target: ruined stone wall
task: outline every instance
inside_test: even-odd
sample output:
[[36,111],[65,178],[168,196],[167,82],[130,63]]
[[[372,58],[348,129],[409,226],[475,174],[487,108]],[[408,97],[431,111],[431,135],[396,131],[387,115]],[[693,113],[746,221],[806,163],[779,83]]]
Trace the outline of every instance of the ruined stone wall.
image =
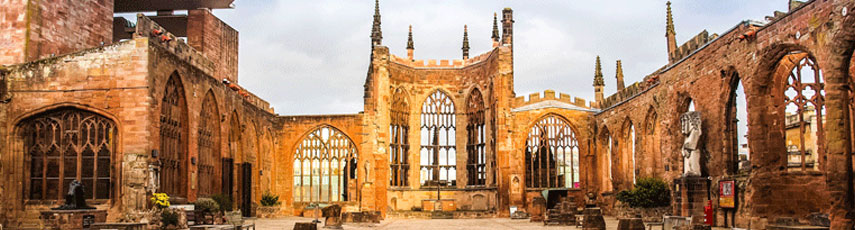
[[[60,1],[50,0],[46,1],[30,0],[14,0],[12,1],[4,1],[0,22],[0,33],[4,34],[0,47],[3,52],[0,56],[0,64],[14,64],[35,60],[53,55],[61,55],[110,43],[112,40],[113,0]],[[66,20],[72,17],[76,20]]]
[[[319,128],[328,126],[339,130],[359,147],[364,144],[363,135],[362,114],[352,114],[350,115],[316,115],[294,116],[281,116],[276,119],[276,127],[277,133],[274,137],[276,144],[272,158],[273,164],[270,189],[273,194],[279,195],[282,205],[281,215],[300,215],[303,208],[309,203],[294,202],[294,171],[294,154],[301,141],[311,132]],[[367,159],[366,155],[370,156],[372,152],[368,152],[363,148],[359,148],[357,155],[359,159],[358,165],[363,165]],[[358,184],[363,184],[366,180],[364,168],[359,166],[357,173]],[[347,209],[352,209],[359,206],[358,200],[340,203]],[[380,183],[380,181],[371,181],[375,183]]]
[[[842,16],[842,9],[853,5],[852,1],[814,1],[780,19],[760,27],[752,23],[740,23],[732,30],[697,50],[694,54],[663,68],[645,79],[653,83],[635,94],[622,96],[620,101],[606,107],[596,117],[597,132],[610,134],[597,136],[598,146],[607,146],[607,136],[620,140],[626,131],[627,122],[634,124],[649,124],[648,118],[652,110],[657,115],[654,123],[659,127],[652,136],[658,136],[658,143],[644,140],[650,135],[637,135],[643,139],[636,142],[636,154],[637,168],[654,168],[641,174],[664,178],[667,182],[679,177],[682,172],[682,159],[680,154],[683,138],[680,133],[679,115],[687,110],[690,99],[703,118],[701,145],[703,175],[712,177],[712,200],[717,207],[718,180],[737,178],[735,167],[736,154],[727,137],[734,134],[728,132],[727,105],[735,77],[739,77],[746,93],[748,118],[748,138],[753,168],[744,182],[744,199],[737,211],[736,222],[739,227],[761,227],[778,217],[794,217],[804,222],[811,212],[836,212],[832,206],[838,198],[830,195],[839,189],[826,183],[846,183],[836,176],[847,171],[837,167],[834,171],[825,171],[832,166],[831,157],[841,156],[829,147],[826,156],[820,155],[820,171],[788,172],[786,168],[786,153],[783,124],[784,110],[779,93],[783,92],[783,76],[775,75],[775,68],[782,57],[790,51],[803,51],[815,58],[827,82],[826,86],[828,118],[825,129],[827,140],[843,130],[843,126],[830,119],[840,113],[842,105],[831,103],[832,98],[840,98],[835,86],[846,73],[839,68],[847,59],[836,50],[847,50],[832,39],[851,30],[842,22],[852,16]],[[612,169],[614,190],[627,189],[626,182],[635,172]],[[627,155],[624,140],[613,154],[612,159]],[[717,208],[717,224],[723,224],[722,209]],[[635,125],[636,132],[648,132],[647,125]],[[598,157],[607,158],[604,147],[598,153]],[[607,192],[608,185],[600,184],[600,192]],[[600,174],[607,174],[607,169],[599,168]]]
[[205,55],[210,60],[214,62],[217,67],[213,76],[217,79],[228,79],[234,83],[238,83],[238,32],[234,29],[213,15],[209,9],[196,9],[188,11],[187,34],[187,40],[188,44]]

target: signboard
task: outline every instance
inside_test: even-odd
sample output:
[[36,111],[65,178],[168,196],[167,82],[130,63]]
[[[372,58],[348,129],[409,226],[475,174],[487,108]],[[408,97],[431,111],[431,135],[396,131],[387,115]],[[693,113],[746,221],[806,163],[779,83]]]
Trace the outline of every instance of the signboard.
[[719,184],[720,191],[719,196],[719,206],[722,208],[736,208],[736,188],[735,181],[729,180],[725,181],[720,181]]

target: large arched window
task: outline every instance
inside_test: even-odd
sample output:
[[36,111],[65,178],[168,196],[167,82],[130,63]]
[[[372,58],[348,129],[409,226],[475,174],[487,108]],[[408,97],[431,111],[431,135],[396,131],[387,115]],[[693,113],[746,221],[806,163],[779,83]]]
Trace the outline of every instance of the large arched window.
[[639,167],[644,170],[643,174],[648,177],[659,175],[659,170],[664,166],[660,165],[666,160],[662,158],[660,147],[660,138],[658,120],[658,115],[652,107],[649,110],[645,119],[644,130],[642,142],[642,148],[646,155],[647,154],[645,165]]
[[737,73],[732,73],[731,92],[726,111],[726,122],[728,122],[726,127],[727,133],[727,142],[730,143],[730,155],[729,153],[730,163],[727,170],[731,173],[735,173],[740,170],[750,170],[750,153],[747,140],[747,104],[746,97],[742,83]]
[[159,157],[161,166],[160,183],[160,191],[166,193],[171,196],[186,197],[187,160],[188,136],[187,114],[186,103],[183,86],[178,75],[174,73],[168,80],[165,87],[161,104],[160,125],[160,155]]
[[116,150],[116,125],[112,120],[94,113],[72,108],[61,108],[37,115],[22,121],[18,126],[18,132],[23,143],[23,150],[29,166],[28,180],[29,186],[25,190],[29,200],[62,200],[66,193],[69,184],[74,180],[81,181],[85,187],[85,198],[90,199],[108,199],[112,197],[112,182],[111,178],[112,170],[112,156]]
[[408,136],[409,130],[409,105],[406,93],[401,89],[397,89],[393,96],[390,117],[390,150],[390,186],[409,186],[408,180],[409,170],[409,160],[408,156],[409,148],[409,140]]
[[467,163],[468,185],[486,185],[486,180],[485,127],[485,111],[483,99],[481,93],[478,89],[474,89],[467,100],[467,114],[468,118],[467,131]]
[[817,170],[819,165],[817,161],[824,148],[822,144],[824,109],[824,84],[822,74],[812,58],[805,52],[795,51],[783,57],[779,63],[776,72],[778,76],[785,79],[778,81],[783,83],[783,98],[785,115],[784,119],[787,151],[787,165],[790,170]]
[[637,168],[636,153],[636,137],[635,126],[628,120],[629,127],[628,128],[625,135],[627,139],[624,143],[627,143],[627,151],[629,155],[629,164],[628,169],[632,179],[632,183],[635,184],[637,175],[640,173]]
[[357,159],[357,148],[350,138],[336,128],[329,126],[322,126],[308,133],[299,143],[295,150],[293,166],[294,186],[294,202],[331,202],[352,200],[355,194],[351,194],[349,185],[356,185]]
[[578,188],[580,179],[579,176],[579,148],[575,133],[563,119],[554,115],[550,115],[541,119],[531,128],[526,141],[525,157],[526,167],[526,184],[528,188]]
[[217,176],[221,170],[220,133],[220,117],[215,99],[212,91],[209,91],[203,100],[199,118],[198,133],[198,181],[198,195],[201,197],[208,197],[221,192],[221,180]]
[[454,103],[448,95],[438,90],[428,96],[424,102],[422,107],[420,132],[421,136],[421,142],[420,153],[421,159],[420,176],[421,184],[425,186],[436,186],[441,182],[445,182],[451,186],[456,185],[456,120]]

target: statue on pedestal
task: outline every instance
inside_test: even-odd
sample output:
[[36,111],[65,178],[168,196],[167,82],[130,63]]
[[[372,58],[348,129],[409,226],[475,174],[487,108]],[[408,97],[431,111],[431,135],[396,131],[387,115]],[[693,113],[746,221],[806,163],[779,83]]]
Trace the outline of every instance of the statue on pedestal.
[[681,133],[685,136],[682,148],[682,154],[684,161],[684,176],[701,176],[700,157],[699,141],[702,133],[701,130],[701,117],[699,112],[691,111],[692,112],[687,112],[681,115],[680,119],[681,123]]

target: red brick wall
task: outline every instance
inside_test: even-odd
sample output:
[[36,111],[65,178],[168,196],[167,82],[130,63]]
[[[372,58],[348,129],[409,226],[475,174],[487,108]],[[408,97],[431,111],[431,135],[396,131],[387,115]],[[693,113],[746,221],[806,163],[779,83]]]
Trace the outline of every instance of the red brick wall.
[[216,67],[214,77],[218,79],[229,79],[231,82],[238,83],[238,32],[234,29],[213,15],[211,11],[207,9],[188,10],[187,41],[192,47],[201,52],[209,59],[214,62]]

